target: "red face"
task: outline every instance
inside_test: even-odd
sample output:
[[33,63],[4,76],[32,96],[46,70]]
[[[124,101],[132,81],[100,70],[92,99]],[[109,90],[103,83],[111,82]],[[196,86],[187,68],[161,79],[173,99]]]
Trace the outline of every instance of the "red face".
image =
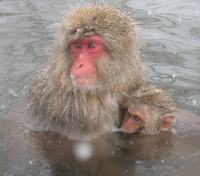
[[94,85],[96,84],[98,80],[97,67],[97,63],[104,53],[105,53],[103,41],[101,37],[97,35],[93,35],[93,36],[80,40],[72,41],[70,44],[70,49],[73,60],[73,62],[71,70],[71,77],[76,85],[84,86],[85,85]]
[[140,129],[140,127],[144,126],[146,119],[144,112],[143,112],[139,109],[140,110],[136,110],[132,107],[128,109],[127,109],[124,119],[123,123],[121,128],[123,132],[127,133],[131,133],[135,132]]

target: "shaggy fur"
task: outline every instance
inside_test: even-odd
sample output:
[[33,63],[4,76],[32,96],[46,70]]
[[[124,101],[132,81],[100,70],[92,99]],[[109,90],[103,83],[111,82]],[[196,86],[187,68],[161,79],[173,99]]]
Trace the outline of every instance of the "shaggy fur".
[[[144,65],[140,58],[140,32],[135,21],[126,14],[118,10],[111,6],[106,6],[94,5],[92,6],[76,8],[70,12],[65,16],[60,24],[60,29],[54,55],[39,72],[37,79],[31,88],[27,96],[28,106],[33,117],[36,117],[39,126],[45,130],[57,131],[67,136],[71,139],[82,140],[88,140],[97,137],[110,130],[112,123],[118,123],[119,119],[119,105],[125,102],[125,95],[129,95],[143,83]],[[91,86],[78,86],[73,84],[70,76],[70,72],[73,60],[70,54],[70,50],[69,45],[72,40],[81,39],[95,34],[100,35],[103,39],[106,51],[108,54],[108,59],[100,59],[97,65],[99,80],[98,84]]]

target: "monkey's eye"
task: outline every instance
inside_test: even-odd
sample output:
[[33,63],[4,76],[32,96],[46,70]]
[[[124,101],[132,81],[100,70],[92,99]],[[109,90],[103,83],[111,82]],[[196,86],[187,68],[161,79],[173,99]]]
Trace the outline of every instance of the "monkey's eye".
[[76,43],[73,44],[74,48],[80,48],[80,44]]
[[89,43],[88,46],[88,48],[92,49],[96,47],[97,46],[93,43]]
[[140,117],[136,116],[132,117],[136,120],[134,121],[140,121],[141,120]]

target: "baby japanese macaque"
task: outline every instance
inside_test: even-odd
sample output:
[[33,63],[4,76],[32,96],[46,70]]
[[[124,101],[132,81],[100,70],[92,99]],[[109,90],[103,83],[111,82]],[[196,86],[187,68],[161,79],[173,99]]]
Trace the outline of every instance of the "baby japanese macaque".
[[143,131],[143,132],[148,134],[155,133],[161,131],[165,131],[169,130],[173,123],[175,118],[172,114],[172,112],[176,111],[176,109],[173,101],[169,95],[165,93],[162,89],[156,86],[150,85],[143,85],[132,94],[130,98],[123,106],[125,110],[125,114],[121,129],[125,133],[132,133],[138,131]]

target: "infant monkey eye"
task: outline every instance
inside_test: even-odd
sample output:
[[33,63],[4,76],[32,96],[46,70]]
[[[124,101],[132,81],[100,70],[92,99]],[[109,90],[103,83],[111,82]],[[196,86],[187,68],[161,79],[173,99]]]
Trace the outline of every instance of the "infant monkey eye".
[[136,115],[132,115],[129,109],[127,109],[126,112],[129,117],[130,115],[132,119],[133,117],[135,121],[141,121],[141,118],[140,117]]
[[134,121],[140,121],[141,120],[139,116],[134,116],[132,117],[136,120]]
[[93,43],[89,43],[88,46],[88,48],[92,49],[96,47],[97,46]]

